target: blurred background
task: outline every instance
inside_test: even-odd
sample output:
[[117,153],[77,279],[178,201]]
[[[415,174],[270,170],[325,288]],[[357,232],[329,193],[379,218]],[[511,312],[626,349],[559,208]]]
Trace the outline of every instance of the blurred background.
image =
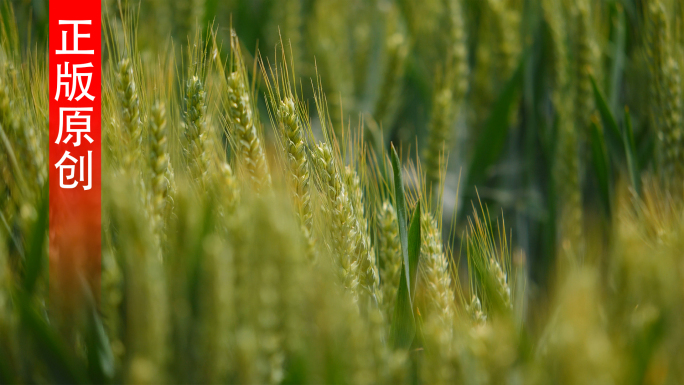
[[[312,86],[319,75],[336,129],[362,127],[367,146],[380,153],[392,144],[403,149],[404,157],[419,158],[432,186],[443,186],[445,239],[456,241],[478,195],[492,213],[503,213],[518,254],[527,258],[532,287],[546,287],[550,269],[568,231],[561,230],[568,212],[579,210],[583,215],[566,221],[573,231],[585,230],[586,242],[600,246],[607,241],[615,188],[654,164],[655,129],[649,127],[649,64],[644,46],[648,38],[643,32],[644,6],[640,0],[422,0],[206,0],[118,2],[103,0],[104,17],[116,23],[122,16],[119,6],[136,19],[138,48],[142,57],[170,38],[180,58],[195,28],[215,29],[227,46],[231,26],[235,28],[245,50],[250,71],[257,55],[272,63],[281,41],[290,49],[304,100],[312,100]],[[23,48],[46,50],[48,21],[48,0],[12,0]],[[682,39],[682,3],[667,0],[674,44]],[[626,116],[631,119],[633,154],[625,149]],[[263,98],[263,82],[257,81],[263,122],[269,122]],[[681,43],[673,57],[681,64]],[[2,17],[12,17],[6,7]]]

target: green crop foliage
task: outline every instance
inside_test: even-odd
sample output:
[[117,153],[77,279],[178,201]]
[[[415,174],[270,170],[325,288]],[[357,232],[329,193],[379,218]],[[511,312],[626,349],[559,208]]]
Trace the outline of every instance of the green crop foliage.
[[684,6],[680,0],[253,0],[103,1],[102,124],[102,264],[99,294],[84,287],[78,308],[59,306],[50,296],[48,173],[49,89],[47,0],[4,0],[0,6],[0,383],[256,384],[681,384],[684,377],[684,130]]

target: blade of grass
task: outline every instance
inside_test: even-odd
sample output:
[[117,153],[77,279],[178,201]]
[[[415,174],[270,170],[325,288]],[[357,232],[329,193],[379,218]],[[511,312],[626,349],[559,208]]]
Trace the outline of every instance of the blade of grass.
[[627,39],[627,21],[624,9],[620,3],[614,2],[611,7],[615,15],[615,21],[613,24],[613,49],[610,82],[610,103],[611,111],[617,113],[619,106],[619,99],[626,59],[625,50]]
[[95,383],[104,384],[111,383],[114,376],[114,357],[109,340],[103,325],[102,320],[97,311],[96,304],[87,284],[83,285],[87,293],[89,311],[88,327],[86,336],[87,356],[87,367],[90,381]]
[[618,159],[623,159],[622,148],[623,150],[622,141],[622,135],[618,126],[617,121],[610,109],[603,94],[597,85],[595,79],[591,76],[591,81],[594,93],[596,105],[599,111],[603,125],[606,129],[606,136],[608,140],[611,151]]
[[634,381],[633,384],[643,384],[648,374],[649,365],[652,361],[658,346],[661,342],[666,332],[665,320],[661,314],[655,319],[650,321],[640,329],[635,339],[632,343],[633,366],[631,367]]
[[[404,266],[402,274],[403,280],[407,280],[410,276],[409,271],[408,242],[408,237],[406,225],[407,223],[407,211],[401,166],[400,161],[395,148],[392,145],[391,152],[391,160],[394,176],[394,192],[398,223],[399,225],[399,234],[401,246],[403,266]],[[410,290],[407,286],[408,294],[411,295]]]
[[627,161],[627,165],[630,178],[635,194],[640,195],[641,183],[639,167],[636,152],[637,152],[633,134],[633,130],[631,118],[628,108],[625,108],[625,127],[623,139]]
[[25,194],[28,194],[28,188],[24,177],[23,170],[20,166],[9,139],[2,125],[0,125],[0,138],[5,148],[6,153],[13,170],[15,179],[20,191]]
[[521,88],[524,70],[524,65],[527,55],[524,55],[519,64],[515,72],[508,81],[493,108],[482,133],[478,139],[468,173],[467,186],[470,188],[484,180],[487,170],[499,157],[504,147],[510,124],[509,119]]
[[26,245],[25,264],[25,273],[23,279],[23,287],[29,297],[32,294],[43,267],[44,261],[43,255],[44,245],[46,238],[49,215],[48,207],[49,203],[47,188],[48,185],[46,184],[41,197],[38,209],[38,216],[36,220],[32,225]]
[[594,170],[598,180],[599,190],[602,202],[605,207],[606,212],[609,218],[611,214],[610,176],[609,163],[605,142],[600,128],[596,119],[592,119],[591,126],[591,147],[593,158],[593,162]]
[[414,314],[413,297],[410,293],[415,293],[415,286],[420,253],[421,235],[420,222],[421,210],[419,202],[413,215],[409,231],[408,242],[408,256],[409,254],[407,269],[402,269],[401,274],[399,287],[397,294],[396,304],[390,329],[390,336],[393,346],[398,349],[406,349],[410,348],[414,340],[416,333],[416,315]]
[[409,276],[409,290],[412,304],[415,297],[415,291],[421,243],[421,225],[420,227],[421,210],[420,201],[418,201],[410,225],[408,235],[408,252],[409,270],[408,268]]
[[397,291],[397,295],[395,307],[390,328],[390,338],[395,349],[408,349],[412,342],[416,331],[415,320],[409,294],[405,270],[402,268],[399,287]]
[[72,356],[53,328],[43,319],[30,303],[32,299],[22,292],[16,292],[16,298],[20,317],[22,325],[30,336],[35,345],[35,351],[42,360],[52,375],[51,382],[56,383],[64,383],[77,384],[86,383],[86,374],[80,369],[86,366],[73,360]]

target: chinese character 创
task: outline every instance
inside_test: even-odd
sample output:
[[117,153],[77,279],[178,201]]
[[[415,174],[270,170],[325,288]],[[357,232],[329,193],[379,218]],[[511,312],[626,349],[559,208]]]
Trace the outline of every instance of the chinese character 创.
[[[54,166],[60,170],[60,187],[66,189],[72,189],[77,187],[80,182],[87,182],[86,186],[82,186],[84,190],[90,190],[92,187],[92,151],[88,151],[87,170],[87,176],[84,170],[86,166],[84,160],[84,156],[80,156],[78,160],[70,155],[69,151],[65,151],[63,157]],[[75,170],[77,163],[79,166],[79,179],[76,180]],[[65,170],[69,172],[69,174],[65,176]],[[73,180],[73,182],[67,184],[67,182]]]

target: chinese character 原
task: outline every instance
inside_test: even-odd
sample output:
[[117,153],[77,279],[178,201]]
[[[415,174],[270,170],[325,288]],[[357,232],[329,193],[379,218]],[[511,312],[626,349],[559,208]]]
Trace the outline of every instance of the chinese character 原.
[[[80,146],[82,134],[89,143],[93,143],[93,139],[88,134],[90,131],[90,115],[80,115],[81,112],[92,112],[94,108],[90,107],[72,108],[60,107],[60,119],[58,136],[55,143],[59,145],[63,132],[64,121],[66,117],[66,130],[67,136],[62,143],[68,143],[72,137],[73,132],[76,136],[76,141],[72,144],[76,147]],[[64,113],[74,112],[70,115]],[[75,128],[79,126],[83,128]]]

